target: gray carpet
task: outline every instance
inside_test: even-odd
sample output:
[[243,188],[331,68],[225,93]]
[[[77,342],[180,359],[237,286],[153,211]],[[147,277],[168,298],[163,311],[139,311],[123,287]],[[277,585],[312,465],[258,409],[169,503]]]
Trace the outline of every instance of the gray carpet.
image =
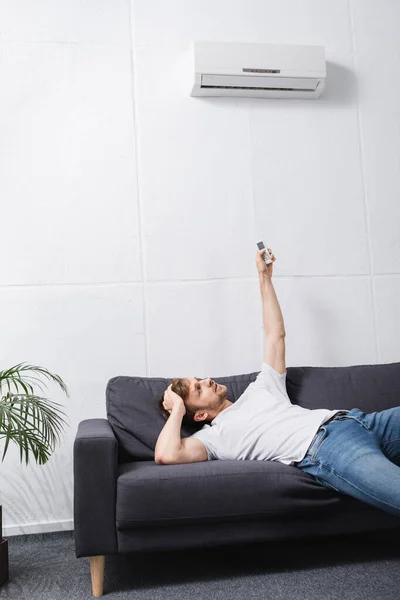
[[[400,600],[400,542],[398,533],[380,532],[345,536],[312,538],[301,540],[161,553],[131,554],[127,556],[106,556],[104,597],[109,598],[144,600],[212,600],[216,599],[311,600]],[[73,531],[9,537],[10,582],[0,589],[1,600],[48,600],[92,598],[89,563],[89,558],[75,558]]]

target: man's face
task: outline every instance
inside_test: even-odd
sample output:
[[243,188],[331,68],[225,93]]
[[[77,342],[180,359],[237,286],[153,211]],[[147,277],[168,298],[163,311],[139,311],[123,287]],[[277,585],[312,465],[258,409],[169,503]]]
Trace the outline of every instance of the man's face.
[[227,387],[216,383],[210,378],[199,380],[196,377],[186,378],[190,385],[190,392],[187,400],[192,408],[197,408],[198,410],[194,417],[195,421],[212,420],[225,402],[227,393]]

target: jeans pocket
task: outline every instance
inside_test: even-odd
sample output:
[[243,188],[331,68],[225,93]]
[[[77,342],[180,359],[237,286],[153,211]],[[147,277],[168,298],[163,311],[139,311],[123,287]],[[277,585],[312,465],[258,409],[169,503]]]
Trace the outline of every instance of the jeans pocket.
[[327,434],[327,429],[325,426],[321,426],[318,431],[317,434],[317,438],[312,446],[310,450],[309,459],[314,461],[317,454]]

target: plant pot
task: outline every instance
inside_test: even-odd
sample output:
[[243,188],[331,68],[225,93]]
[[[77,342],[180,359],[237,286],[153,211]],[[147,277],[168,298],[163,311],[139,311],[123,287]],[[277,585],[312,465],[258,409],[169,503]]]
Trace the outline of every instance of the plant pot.
[[8,549],[8,540],[3,539],[2,530],[2,505],[0,505],[0,586],[4,584],[9,581],[9,570]]

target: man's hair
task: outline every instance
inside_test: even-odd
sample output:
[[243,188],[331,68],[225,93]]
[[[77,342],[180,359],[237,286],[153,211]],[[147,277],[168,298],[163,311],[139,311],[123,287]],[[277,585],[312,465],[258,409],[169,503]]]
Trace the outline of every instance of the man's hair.
[[[194,418],[197,408],[193,408],[187,401],[190,391],[190,386],[187,380],[183,378],[172,378],[170,381],[172,391],[178,394],[183,400],[186,409],[186,413],[183,418],[183,423],[191,424],[195,423]],[[159,408],[166,419],[170,418],[170,413],[163,406],[164,392],[158,403]]]

